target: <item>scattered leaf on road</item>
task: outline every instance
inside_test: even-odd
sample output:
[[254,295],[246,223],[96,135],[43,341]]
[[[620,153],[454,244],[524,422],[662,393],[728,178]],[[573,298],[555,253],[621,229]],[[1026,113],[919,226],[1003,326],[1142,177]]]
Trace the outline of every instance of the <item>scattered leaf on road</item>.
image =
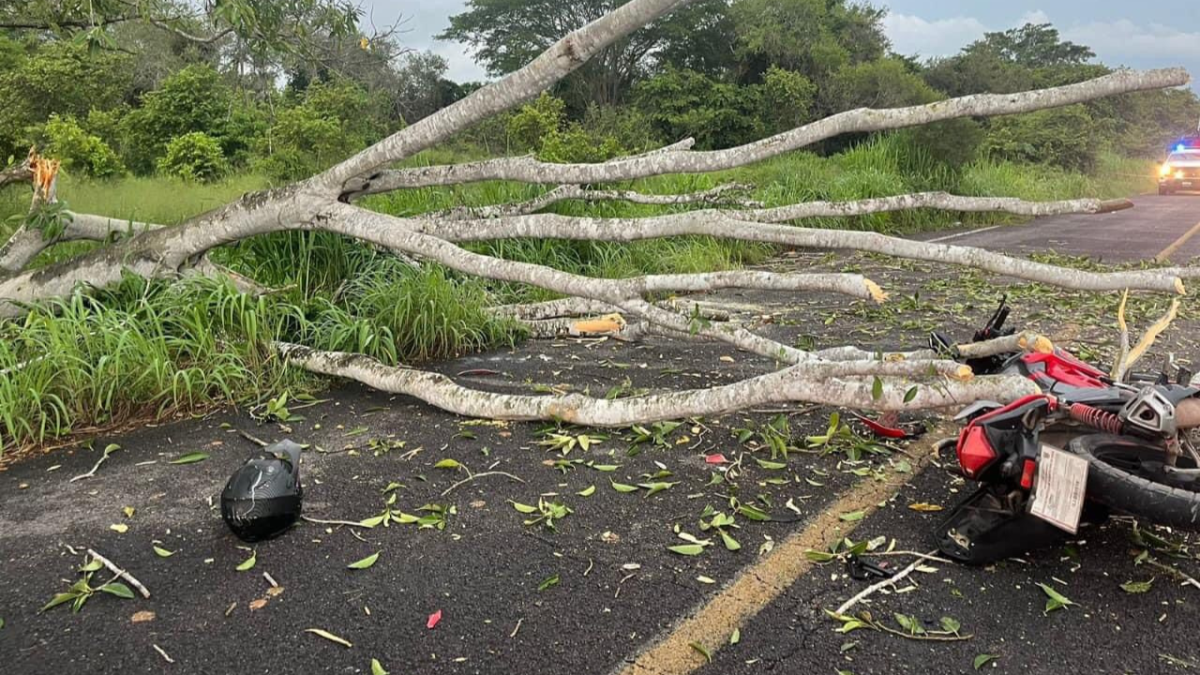
[[153,547],[154,551],[158,556],[162,558],[166,558],[171,556],[176,553],[156,545]]
[[109,526],[109,529],[117,532],[122,534],[128,531],[129,527],[125,524],[113,524]]
[[1042,583],[1036,584],[1042,589],[1048,598],[1044,611],[1046,613],[1060,609],[1075,604],[1052,587]]
[[998,658],[998,655],[988,654],[980,654],[976,656],[973,662],[973,667],[975,670],[979,670],[988,663]]
[[592,485],[582,490],[576,493],[576,494],[580,496],[587,497],[591,496],[595,492],[596,486]]
[[620,493],[628,493],[635,492],[638,488],[634,486],[610,481],[613,489]]
[[256,564],[257,552],[253,551],[250,557],[236,567],[236,570],[240,572],[247,571],[253,568]]
[[362,559],[352,563],[347,566],[350,569],[361,570],[370,568],[376,563],[381,553],[377,552]]
[[914,503],[907,506],[911,510],[921,512],[938,512],[945,509],[939,505],[921,502],[922,503]]
[[181,456],[173,460],[169,460],[169,464],[178,465],[195,463],[203,461],[209,457],[209,453],[199,452],[193,452]]
[[704,550],[704,546],[697,544],[690,544],[686,545],[680,545],[668,547],[668,550],[681,555],[692,556],[700,555]]
[[99,590],[124,599],[132,599],[135,597],[133,592],[129,587],[122,583],[118,582],[110,582],[100,587]]
[[453,459],[448,458],[438,461],[434,466],[434,468],[441,469],[456,469],[462,466],[461,463]]
[[1151,589],[1154,578],[1147,581],[1137,582],[1132,581],[1121,584],[1120,586],[1126,593],[1135,594],[1145,593]]
[[538,591],[542,591],[552,587],[558,585],[560,581],[560,576],[556,574],[542,581],[539,585],[537,589]]
[[342,645],[347,648],[351,648],[353,645],[348,641],[329,632],[322,629],[314,628],[307,629],[305,631],[316,635],[325,639],[336,643]]
[[865,515],[865,511],[853,511],[855,512],[844,513],[839,516],[840,520],[847,522],[859,521],[863,519]]
[[705,657],[707,663],[711,663],[712,659],[711,654],[708,649],[704,647],[701,643],[697,642],[689,643],[690,647]]
[[152,611],[143,610],[135,613],[131,617],[131,623],[140,623],[152,621],[156,618],[156,614]]
[[389,675],[388,671],[385,670],[381,664],[377,659],[372,659],[370,664],[371,670],[371,675]]

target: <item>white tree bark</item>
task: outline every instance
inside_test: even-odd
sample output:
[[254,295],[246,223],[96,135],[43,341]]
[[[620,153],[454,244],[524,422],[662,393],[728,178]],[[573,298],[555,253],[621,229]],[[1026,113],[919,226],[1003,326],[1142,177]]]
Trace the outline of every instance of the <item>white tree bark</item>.
[[436,217],[452,219],[483,219],[532,214],[564,201],[577,200],[592,202],[623,201],[636,204],[666,206],[697,204],[737,206],[745,208],[761,208],[761,203],[750,200],[735,198],[730,194],[750,190],[751,186],[732,182],[701,192],[678,194],[656,195],[627,190],[609,190],[587,189],[577,185],[564,185],[549,191],[533,199],[524,202],[478,207],[459,207],[438,213]]
[[382,167],[413,155],[495,114],[508,109],[539,94],[578,68],[606,47],[683,5],[690,0],[633,0],[564,37],[527,65],[494,84],[478,90],[462,100],[417,122],[316,177],[313,182],[324,193],[338,195],[362,191],[365,183],[354,179],[372,174]]
[[[979,399],[1010,401],[1038,391],[1036,385],[1023,378],[979,378],[960,381],[945,379],[923,385],[906,379],[908,368],[901,362],[854,362],[801,364],[729,385],[621,399],[607,400],[576,394],[561,396],[531,396],[489,393],[462,387],[444,375],[412,369],[388,367],[365,355],[311,350],[297,345],[280,344],[276,346],[290,363],[313,372],[352,379],[382,391],[413,396],[436,407],[463,415],[508,420],[556,420],[590,426],[613,427],[693,416],[714,416],[768,403],[805,402],[878,410],[915,410],[961,406]],[[883,392],[879,397],[874,396],[875,376],[883,380]],[[917,387],[914,398],[906,404],[904,399],[913,386]]]
[[[474,241],[505,238],[550,238],[625,242],[686,235],[700,235],[818,249],[866,251],[905,258],[972,267],[1015,278],[1078,290],[1103,291],[1129,289],[1184,293],[1180,268],[1126,272],[1092,272],[1069,269],[993,253],[982,249],[898,238],[873,232],[806,228],[744,220],[731,212],[705,210],[654,217],[626,219],[578,218],[553,214],[542,214],[485,220],[457,221],[415,219],[395,222],[396,227],[418,227],[422,232],[449,241]],[[1200,267],[1185,271],[1190,275],[1200,273]],[[825,205],[827,212],[841,208]]]
[[564,184],[607,183],[670,173],[704,173],[734,168],[789,152],[838,135],[895,129],[964,117],[978,117],[1014,114],[1069,105],[1124,93],[1186,85],[1191,79],[1182,67],[1141,72],[1124,70],[1080,83],[1047,89],[1010,94],[977,94],[916,106],[880,110],[861,109],[844,112],[775,136],[738,147],[715,151],[669,152],[596,164],[551,164],[525,157],[496,159],[451,166],[436,166],[386,171],[348,188],[350,196],[379,193],[402,188],[425,187],[492,180],[506,180],[555,185]]

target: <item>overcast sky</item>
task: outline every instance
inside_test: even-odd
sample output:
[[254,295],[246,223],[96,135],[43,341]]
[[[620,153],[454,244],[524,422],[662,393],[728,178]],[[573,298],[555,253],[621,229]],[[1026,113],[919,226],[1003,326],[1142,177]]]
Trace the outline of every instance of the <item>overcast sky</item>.
[[[1066,39],[1090,46],[1105,64],[1145,68],[1181,65],[1200,78],[1200,6],[1193,0],[1028,0],[886,0],[871,3],[890,8],[885,24],[895,52],[932,56],[952,54],[987,31],[1002,30],[1029,22],[1050,22],[1060,29]],[[484,79],[485,75],[462,45],[437,41],[433,37],[448,26],[447,16],[461,12],[467,0],[366,0],[365,7],[378,25],[389,23],[399,16],[405,17],[403,41],[413,49],[431,49],[449,59],[451,80],[464,81]]]

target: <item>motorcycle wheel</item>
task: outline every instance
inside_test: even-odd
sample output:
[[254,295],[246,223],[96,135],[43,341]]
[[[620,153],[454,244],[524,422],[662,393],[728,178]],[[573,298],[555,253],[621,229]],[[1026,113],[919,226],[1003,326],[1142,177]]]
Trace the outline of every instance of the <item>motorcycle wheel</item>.
[[[1075,438],[1068,445],[1068,450],[1089,461],[1088,497],[1122,512],[1142,517],[1156,524],[1195,529],[1200,527],[1200,474],[1175,473],[1167,470],[1164,448],[1122,436],[1107,434],[1092,434]],[[1197,469],[1195,462],[1187,457],[1179,457],[1176,467],[1180,469]]]

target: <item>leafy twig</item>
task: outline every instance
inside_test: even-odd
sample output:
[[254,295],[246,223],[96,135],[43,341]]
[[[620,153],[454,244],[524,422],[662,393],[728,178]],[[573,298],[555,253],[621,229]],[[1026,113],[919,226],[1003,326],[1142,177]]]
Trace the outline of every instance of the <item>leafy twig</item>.
[[360,522],[341,520],[330,520],[318,519],[307,516],[300,516],[303,521],[315,524],[330,525],[340,525],[359,528],[370,529],[370,526],[364,525]]
[[[907,567],[893,576],[871,585],[864,589],[841,605],[835,612],[839,615],[845,615],[848,610],[860,601],[874,593],[884,588],[892,586],[909,575],[921,565],[924,558],[919,558]],[[937,551],[931,551],[924,556],[931,556]]]
[[112,454],[121,449],[121,446],[114,444],[109,444],[105,448],[101,457],[89,472],[73,477],[68,481],[71,483],[84,479],[94,477],[97,471],[100,467],[108,458]]
[[501,471],[485,471],[487,472],[476,473],[471,475],[467,478],[452,485],[440,494],[445,496],[454,489],[462,485],[470,482],[478,478],[487,476],[498,475],[506,477],[521,483],[526,483],[523,479],[509,473]]
[[106,558],[89,548],[87,552],[93,559],[99,562],[118,577],[123,579],[138,590],[144,598],[150,599],[151,595],[147,588],[138,580],[126,571],[122,569]]

